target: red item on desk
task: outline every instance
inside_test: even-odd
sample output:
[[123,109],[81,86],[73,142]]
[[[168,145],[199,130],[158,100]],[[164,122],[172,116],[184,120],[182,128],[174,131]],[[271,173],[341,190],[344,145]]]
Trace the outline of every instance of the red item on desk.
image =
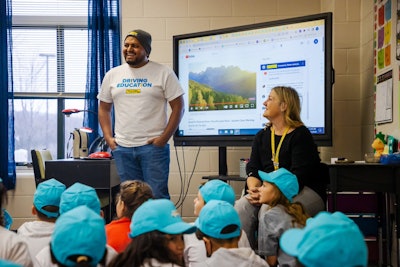
[[109,152],[105,152],[101,151],[100,152],[96,152],[92,153],[87,157],[89,158],[110,158],[112,157],[110,153]]

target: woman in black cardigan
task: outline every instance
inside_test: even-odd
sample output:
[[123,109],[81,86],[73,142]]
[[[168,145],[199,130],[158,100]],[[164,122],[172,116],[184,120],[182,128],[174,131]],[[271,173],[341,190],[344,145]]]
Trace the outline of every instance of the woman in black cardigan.
[[258,200],[259,196],[258,188],[263,185],[258,173],[258,169],[266,172],[271,172],[279,168],[283,167],[295,174],[298,180],[300,188],[299,194],[294,198],[293,202],[300,202],[304,207],[307,213],[312,216],[325,209],[326,195],[326,186],[329,174],[326,166],[321,163],[318,151],[311,134],[302,121],[300,117],[300,99],[296,90],[290,87],[278,86],[272,89],[268,98],[264,103],[265,109],[263,116],[269,120],[269,122],[266,127],[258,132],[253,143],[250,159],[246,167],[246,171],[248,177],[246,182],[247,194],[236,202],[235,207],[241,217],[242,227],[246,233],[253,249],[258,249],[257,239],[258,223],[262,221],[263,210],[267,209],[268,205],[261,205]]

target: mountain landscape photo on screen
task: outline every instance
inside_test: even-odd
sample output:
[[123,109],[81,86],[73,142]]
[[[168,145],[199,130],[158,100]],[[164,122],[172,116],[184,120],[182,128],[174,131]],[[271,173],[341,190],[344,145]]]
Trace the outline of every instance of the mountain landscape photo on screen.
[[245,109],[256,109],[256,73],[244,70],[237,66],[221,66],[219,67],[207,67],[204,71],[196,72],[189,72],[189,112],[194,111],[232,110]]

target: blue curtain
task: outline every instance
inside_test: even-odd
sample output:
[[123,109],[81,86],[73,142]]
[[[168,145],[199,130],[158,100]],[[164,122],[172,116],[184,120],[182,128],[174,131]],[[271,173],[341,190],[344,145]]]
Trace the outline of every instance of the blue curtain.
[[88,51],[88,69],[86,90],[85,99],[85,109],[91,111],[84,114],[84,120],[83,125],[94,129],[94,134],[89,135],[91,141],[102,132],[99,126],[97,114],[98,112],[98,104],[97,95],[101,85],[102,80],[106,72],[112,68],[121,64],[120,24],[120,8],[119,4],[120,0],[89,0],[88,29],[89,46]]
[[3,182],[7,189],[14,189],[16,181],[16,171],[14,155],[14,122],[13,101],[12,66],[12,39],[11,37],[12,23],[11,0],[1,0],[0,3],[0,70],[0,176],[3,180]]

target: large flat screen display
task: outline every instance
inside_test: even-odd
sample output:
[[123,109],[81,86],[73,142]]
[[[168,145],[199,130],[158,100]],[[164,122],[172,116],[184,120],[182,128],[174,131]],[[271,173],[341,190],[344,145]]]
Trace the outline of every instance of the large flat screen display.
[[305,125],[309,128],[318,146],[332,146],[332,85],[334,81],[334,72],[332,66],[332,13],[324,13],[314,15],[209,31],[173,36],[173,66],[184,90],[185,112],[179,127],[174,136],[175,146],[250,146],[255,134],[269,122],[262,115],[264,111],[263,103],[267,98],[271,89],[276,86],[290,86],[296,89],[300,95],[302,108],[301,117]]

